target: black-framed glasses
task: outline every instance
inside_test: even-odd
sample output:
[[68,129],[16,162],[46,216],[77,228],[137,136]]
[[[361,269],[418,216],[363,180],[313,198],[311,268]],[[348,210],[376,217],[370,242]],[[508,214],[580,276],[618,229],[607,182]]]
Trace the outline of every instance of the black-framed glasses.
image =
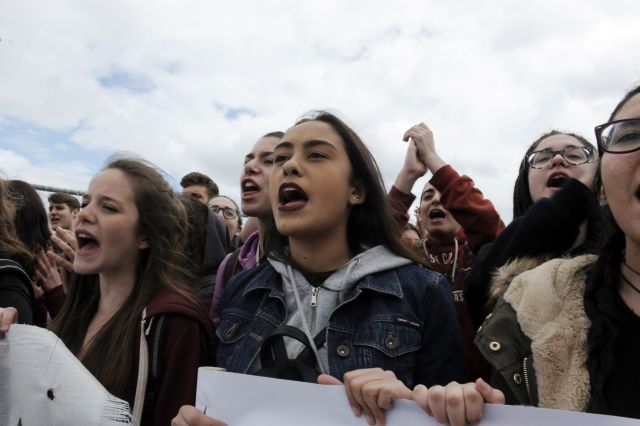
[[615,120],[595,127],[595,132],[599,150],[611,153],[628,153],[640,150],[640,118],[634,118],[632,119]]
[[235,219],[238,217],[238,213],[235,209],[227,207],[214,206],[210,206],[213,212],[217,214],[221,211],[223,212],[223,217],[230,220]]
[[574,165],[579,165],[587,163],[593,158],[594,150],[592,147],[580,146],[570,146],[558,151],[547,149],[532,152],[527,157],[527,163],[531,168],[542,169],[550,166],[555,156],[559,154],[568,163]]

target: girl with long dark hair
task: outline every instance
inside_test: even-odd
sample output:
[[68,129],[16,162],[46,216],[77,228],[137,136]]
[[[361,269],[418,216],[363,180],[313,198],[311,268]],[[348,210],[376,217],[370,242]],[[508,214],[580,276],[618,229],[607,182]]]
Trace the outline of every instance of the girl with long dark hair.
[[[274,150],[274,167],[270,181],[270,192],[276,228],[267,240],[268,261],[239,275],[230,282],[222,301],[221,320],[217,332],[220,342],[217,354],[218,366],[234,372],[259,373],[262,367],[260,359],[261,342],[282,325],[297,327],[307,337],[316,360],[316,370],[340,379],[349,371],[377,367],[390,371],[409,387],[421,382],[430,385],[459,379],[463,375],[462,344],[449,285],[444,277],[415,264],[393,225],[382,181],[374,159],[355,132],[333,114],[320,112],[302,120],[288,130]],[[183,408],[173,424],[188,424],[196,415],[193,408]],[[285,340],[285,349],[290,358],[296,357],[303,348],[294,341]],[[316,344],[312,341],[320,334],[326,343]]]
[[73,266],[78,279],[71,284],[64,305],[50,327],[110,393],[128,402],[137,421],[143,424],[167,424],[181,405],[194,402],[198,366],[212,363],[213,338],[208,319],[188,282],[195,278],[178,248],[183,247],[188,230],[185,209],[177,200],[169,185],[159,172],[142,160],[114,157],[91,181],[75,226],[75,233],[78,243]]

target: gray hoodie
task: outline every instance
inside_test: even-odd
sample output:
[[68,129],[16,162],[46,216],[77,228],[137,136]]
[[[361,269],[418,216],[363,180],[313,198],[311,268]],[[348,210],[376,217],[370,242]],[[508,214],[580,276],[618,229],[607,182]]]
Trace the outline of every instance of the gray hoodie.
[[[318,289],[317,294],[302,273],[295,269],[291,265],[270,257],[268,261],[282,277],[283,287],[288,317],[284,324],[296,327],[305,333],[312,344],[312,348],[321,362],[320,372],[329,373],[327,350],[325,344],[318,350],[313,343],[313,338],[326,326],[333,311],[344,302],[346,298],[361,279],[368,275],[400,267],[412,263],[410,259],[398,256],[381,244],[360,253],[332,274]],[[293,339],[285,338],[285,346],[290,358],[296,357],[302,350],[302,344]]]

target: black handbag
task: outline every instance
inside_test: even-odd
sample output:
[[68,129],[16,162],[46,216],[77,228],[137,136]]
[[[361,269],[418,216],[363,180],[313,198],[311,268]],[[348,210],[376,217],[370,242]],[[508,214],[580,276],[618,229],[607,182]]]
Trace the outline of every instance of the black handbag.
[[[315,366],[320,363],[312,349],[308,337],[300,330],[291,326],[284,325],[278,328],[265,340],[261,346],[260,353],[261,369],[254,374],[258,376],[268,377],[312,383],[317,383],[317,378],[320,373]],[[295,359],[289,359],[286,350],[283,337],[287,336],[299,341],[305,346],[303,350]],[[317,349],[324,345],[326,338],[326,326],[315,336],[314,341]]]

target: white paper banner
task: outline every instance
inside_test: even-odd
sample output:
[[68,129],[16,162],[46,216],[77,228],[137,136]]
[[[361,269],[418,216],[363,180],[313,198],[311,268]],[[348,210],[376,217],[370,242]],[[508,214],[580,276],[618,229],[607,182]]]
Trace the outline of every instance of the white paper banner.
[[113,397],[67,348],[57,336],[43,328],[25,325],[13,325],[4,339],[0,339],[0,425],[125,425],[131,420],[127,402]]
[[[367,425],[365,417],[356,418],[351,410],[343,386],[320,385],[216,371],[204,367],[199,369],[196,405],[200,410],[206,409],[207,415],[224,421],[232,426],[285,425],[323,426],[330,425]],[[578,425],[587,426],[605,425],[610,426],[639,426],[640,421],[626,418],[520,406],[512,406],[485,404],[482,425],[493,426],[531,426],[535,425],[556,426]],[[387,426],[430,425],[441,425],[421,410],[414,401],[398,400],[394,403],[394,409],[386,413],[385,417]]]

